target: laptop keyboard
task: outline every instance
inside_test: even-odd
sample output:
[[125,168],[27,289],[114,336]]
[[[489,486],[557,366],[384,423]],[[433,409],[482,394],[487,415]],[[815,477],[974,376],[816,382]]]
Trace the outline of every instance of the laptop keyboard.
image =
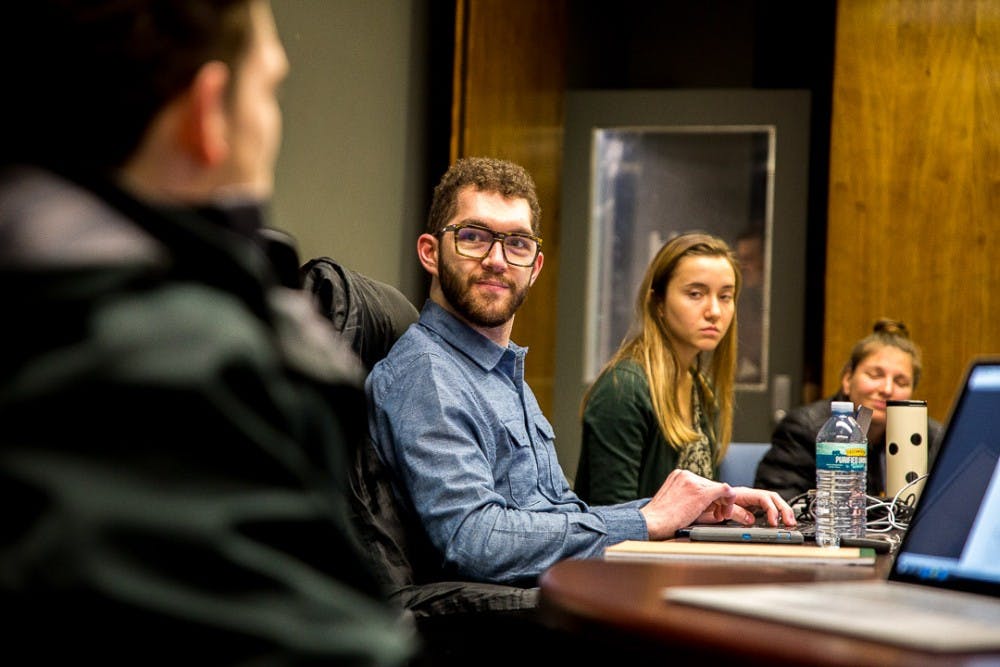
[[748,584],[729,586],[680,586],[664,589],[664,595],[671,601],[851,635],[912,647],[940,650],[1000,649],[1000,602],[995,598],[922,587],[918,585],[883,582],[817,582],[801,584]]
[[866,618],[892,618],[897,622],[904,620],[916,627],[929,623],[940,623],[939,630],[956,622],[995,628],[1000,624],[1000,602],[992,598],[937,589],[929,589],[911,584],[898,584],[890,582],[864,583],[831,582],[801,586],[793,584],[760,589],[760,595],[774,605],[780,605],[787,610],[823,618],[849,618],[862,610]]
[[887,582],[881,585],[850,585],[852,599],[864,600],[866,613],[878,614],[879,605],[886,605],[887,609],[897,609],[900,604],[916,610],[925,610],[934,615],[941,614],[975,619],[982,622],[1000,624],[1000,604],[996,599],[992,598],[937,589],[924,588],[916,585]]

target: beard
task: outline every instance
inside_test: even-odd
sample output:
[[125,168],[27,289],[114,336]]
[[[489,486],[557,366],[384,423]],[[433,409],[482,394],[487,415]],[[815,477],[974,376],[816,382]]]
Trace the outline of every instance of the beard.
[[439,255],[438,262],[438,273],[443,294],[451,306],[469,323],[484,328],[495,328],[510,321],[526,297],[531,283],[520,287],[512,280],[497,275],[492,279],[501,281],[511,289],[506,297],[483,296],[474,291],[474,284],[480,277],[472,274],[466,278],[459,274],[453,267],[442,261]]

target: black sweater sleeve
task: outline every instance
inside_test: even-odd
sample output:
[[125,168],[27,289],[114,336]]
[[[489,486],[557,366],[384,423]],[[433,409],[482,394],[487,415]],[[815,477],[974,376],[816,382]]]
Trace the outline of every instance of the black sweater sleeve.
[[777,491],[784,498],[788,500],[815,487],[815,436],[825,417],[816,413],[815,403],[792,410],[775,428],[772,435],[772,446],[757,467],[754,487]]

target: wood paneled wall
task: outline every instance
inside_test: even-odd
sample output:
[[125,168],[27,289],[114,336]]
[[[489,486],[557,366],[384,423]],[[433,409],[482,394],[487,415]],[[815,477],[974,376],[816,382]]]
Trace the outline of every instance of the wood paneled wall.
[[[826,395],[835,389],[842,365],[855,341],[867,334],[877,317],[888,316],[903,320],[924,352],[924,375],[915,397],[927,399],[931,416],[945,418],[962,371],[974,354],[1000,353],[1000,215],[1000,0],[839,0],[838,5],[832,122],[822,393]],[[513,340],[530,347],[527,377],[546,413],[551,414],[554,366],[556,281],[560,259],[559,212],[566,36],[566,0],[456,0],[456,41],[451,156],[488,155],[509,158],[525,166],[536,178],[542,205],[546,260],[543,272],[515,321]]]
[[924,376],[914,395],[927,400],[931,416],[945,418],[964,367],[973,354],[1000,353],[1000,5],[1000,0],[839,0],[838,10],[832,120],[823,384],[825,394],[837,386],[840,370],[854,342],[868,333],[880,315],[904,320],[924,354]]
[[544,268],[515,319],[512,337],[514,341],[531,349],[526,362],[526,380],[532,388],[545,414],[551,414],[555,362],[556,302],[559,255],[559,175],[561,171],[562,136],[565,81],[566,0],[456,0],[456,40],[451,151],[451,159],[468,156],[488,156],[508,159],[525,167],[535,178],[542,210]]

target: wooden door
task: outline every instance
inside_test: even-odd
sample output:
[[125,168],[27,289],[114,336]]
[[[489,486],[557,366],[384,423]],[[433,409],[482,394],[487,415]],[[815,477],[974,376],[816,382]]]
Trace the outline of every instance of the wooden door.
[[914,395],[927,401],[930,416],[944,420],[966,364],[974,354],[1000,352],[1000,169],[1000,0],[926,0],[899,2],[840,0],[838,8],[832,120],[823,379],[824,393],[832,393],[854,341],[868,334],[877,317],[888,316],[904,321],[924,353],[924,376]]
[[564,0],[456,0],[456,40],[451,147],[451,159],[469,156],[487,156],[508,159],[525,167],[535,178],[541,206],[545,261],[542,272],[517,315],[512,336],[516,343],[531,348],[526,363],[526,378],[546,416],[551,414],[555,358],[556,298],[560,243],[558,176],[561,168],[563,107],[565,76],[566,7]]

